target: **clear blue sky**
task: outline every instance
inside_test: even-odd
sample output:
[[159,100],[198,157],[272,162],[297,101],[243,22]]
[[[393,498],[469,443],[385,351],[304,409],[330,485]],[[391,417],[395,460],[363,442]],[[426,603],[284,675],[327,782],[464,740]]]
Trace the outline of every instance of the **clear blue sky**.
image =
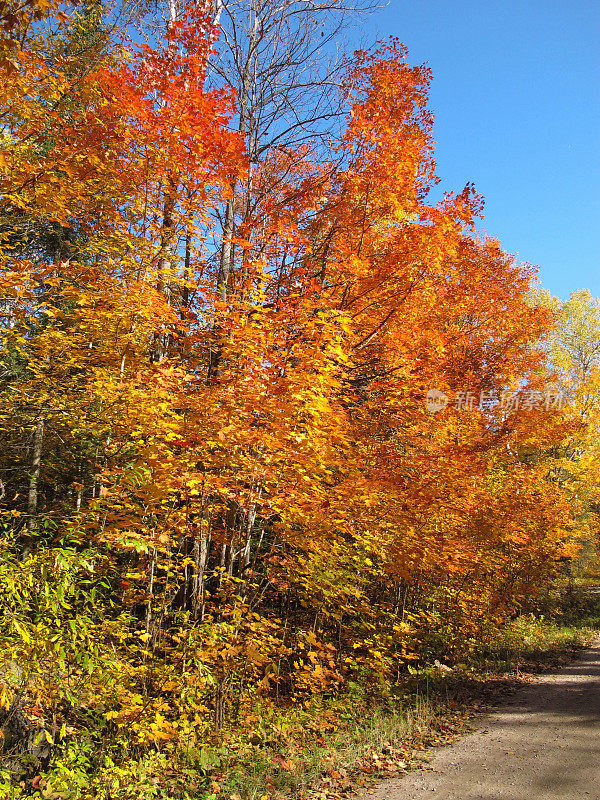
[[410,63],[427,63],[433,71],[430,106],[435,115],[436,158],[443,189],[461,190],[469,180],[485,198],[485,218],[481,228],[501,241],[506,251],[516,254],[520,260],[539,265],[542,285],[562,299],[578,288],[587,288],[600,297],[600,0],[391,0],[388,7],[375,13],[362,33],[369,39],[396,35],[409,49]]

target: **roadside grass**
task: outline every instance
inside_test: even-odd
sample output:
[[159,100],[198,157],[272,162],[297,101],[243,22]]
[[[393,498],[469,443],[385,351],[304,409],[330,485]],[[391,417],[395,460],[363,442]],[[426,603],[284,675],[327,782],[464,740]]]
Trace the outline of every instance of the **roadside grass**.
[[422,746],[438,723],[435,707],[424,698],[413,699],[405,706],[392,707],[389,702],[371,707],[355,696],[351,707],[345,698],[336,703],[316,701],[301,712],[289,712],[278,724],[279,731],[283,726],[287,735],[261,748],[256,748],[241,759],[238,751],[223,779],[223,784],[215,788],[225,797],[256,799],[266,797],[284,798],[327,797],[347,794],[367,783],[370,776],[394,775],[407,769],[414,747]]
[[534,673],[548,667],[556,666],[569,660],[575,655],[576,651],[590,642],[594,635],[594,628],[591,617],[579,624],[573,619],[566,621],[532,615],[527,615],[516,619],[504,628],[497,637],[486,645],[479,656],[474,658],[474,666],[478,672],[488,670],[495,672],[501,671],[509,674]]

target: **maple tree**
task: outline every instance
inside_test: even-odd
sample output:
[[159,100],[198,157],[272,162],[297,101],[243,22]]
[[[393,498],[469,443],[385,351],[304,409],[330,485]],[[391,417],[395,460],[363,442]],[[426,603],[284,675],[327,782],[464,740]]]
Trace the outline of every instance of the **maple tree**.
[[[125,765],[130,751],[176,753],[263,704],[340,691],[353,679],[387,682],[413,661],[439,655],[455,659],[489,629],[530,606],[572,553],[577,504],[561,477],[561,452],[578,430],[579,403],[595,374],[591,364],[567,408],[500,403],[500,395],[544,396],[552,379],[547,357],[558,313],[551,303],[530,300],[535,273],[474,232],[482,201],[471,186],[432,205],[427,196],[436,181],[426,68],[409,66],[406,51],[396,40],[354,56],[343,77],[344,130],[325,147],[299,137],[254,153],[235,94],[205,81],[218,35],[214,6],[200,3],[181,12],[172,4],[164,31],[150,40],[109,34],[99,5],[63,12],[47,6],[30,36],[10,48],[1,97],[0,287],[2,294],[1,476],[4,665],[0,703],[34,720],[79,775],[77,740],[102,735],[108,743],[84,768],[99,773],[77,796],[99,796],[101,779]],[[428,412],[425,399],[432,388],[451,399],[437,414]],[[554,358],[565,382],[572,372],[558,343]],[[580,335],[575,306],[564,342]],[[59,766],[48,780],[60,786]]]

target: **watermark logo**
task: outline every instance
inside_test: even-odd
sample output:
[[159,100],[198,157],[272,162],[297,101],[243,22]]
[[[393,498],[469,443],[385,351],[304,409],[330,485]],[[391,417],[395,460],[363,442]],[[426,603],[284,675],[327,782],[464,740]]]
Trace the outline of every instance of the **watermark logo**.
[[426,407],[428,412],[433,413],[443,410],[447,407],[449,400],[445,394],[439,390],[435,389],[431,389],[427,392],[426,401]]
[[[483,391],[477,392],[466,390],[461,390],[457,392],[451,407],[458,411],[489,411],[497,407],[502,411],[512,413],[520,409],[527,411],[536,410],[561,410],[564,402],[563,391],[550,389],[545,391],[528,390],[522,391],[504,391],[500,393],[493,391]],[[434,413],[444,410],[450,403],[448,396],[438,389],[429,389],[425,401],[427,412]]]

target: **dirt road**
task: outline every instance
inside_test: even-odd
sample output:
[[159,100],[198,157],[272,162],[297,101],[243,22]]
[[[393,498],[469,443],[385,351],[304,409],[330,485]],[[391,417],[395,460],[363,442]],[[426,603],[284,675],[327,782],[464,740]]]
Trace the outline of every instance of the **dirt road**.
[[521,690],[491,715],[481,720],[476,731],[453,744],[436,751],[427,770],[419,770],[380,784],[371,798],[378,800],[420,800],[430,797],[439,800],[600,800],[600,644],[582,652],[578,659],[556,673],[543,676]]

